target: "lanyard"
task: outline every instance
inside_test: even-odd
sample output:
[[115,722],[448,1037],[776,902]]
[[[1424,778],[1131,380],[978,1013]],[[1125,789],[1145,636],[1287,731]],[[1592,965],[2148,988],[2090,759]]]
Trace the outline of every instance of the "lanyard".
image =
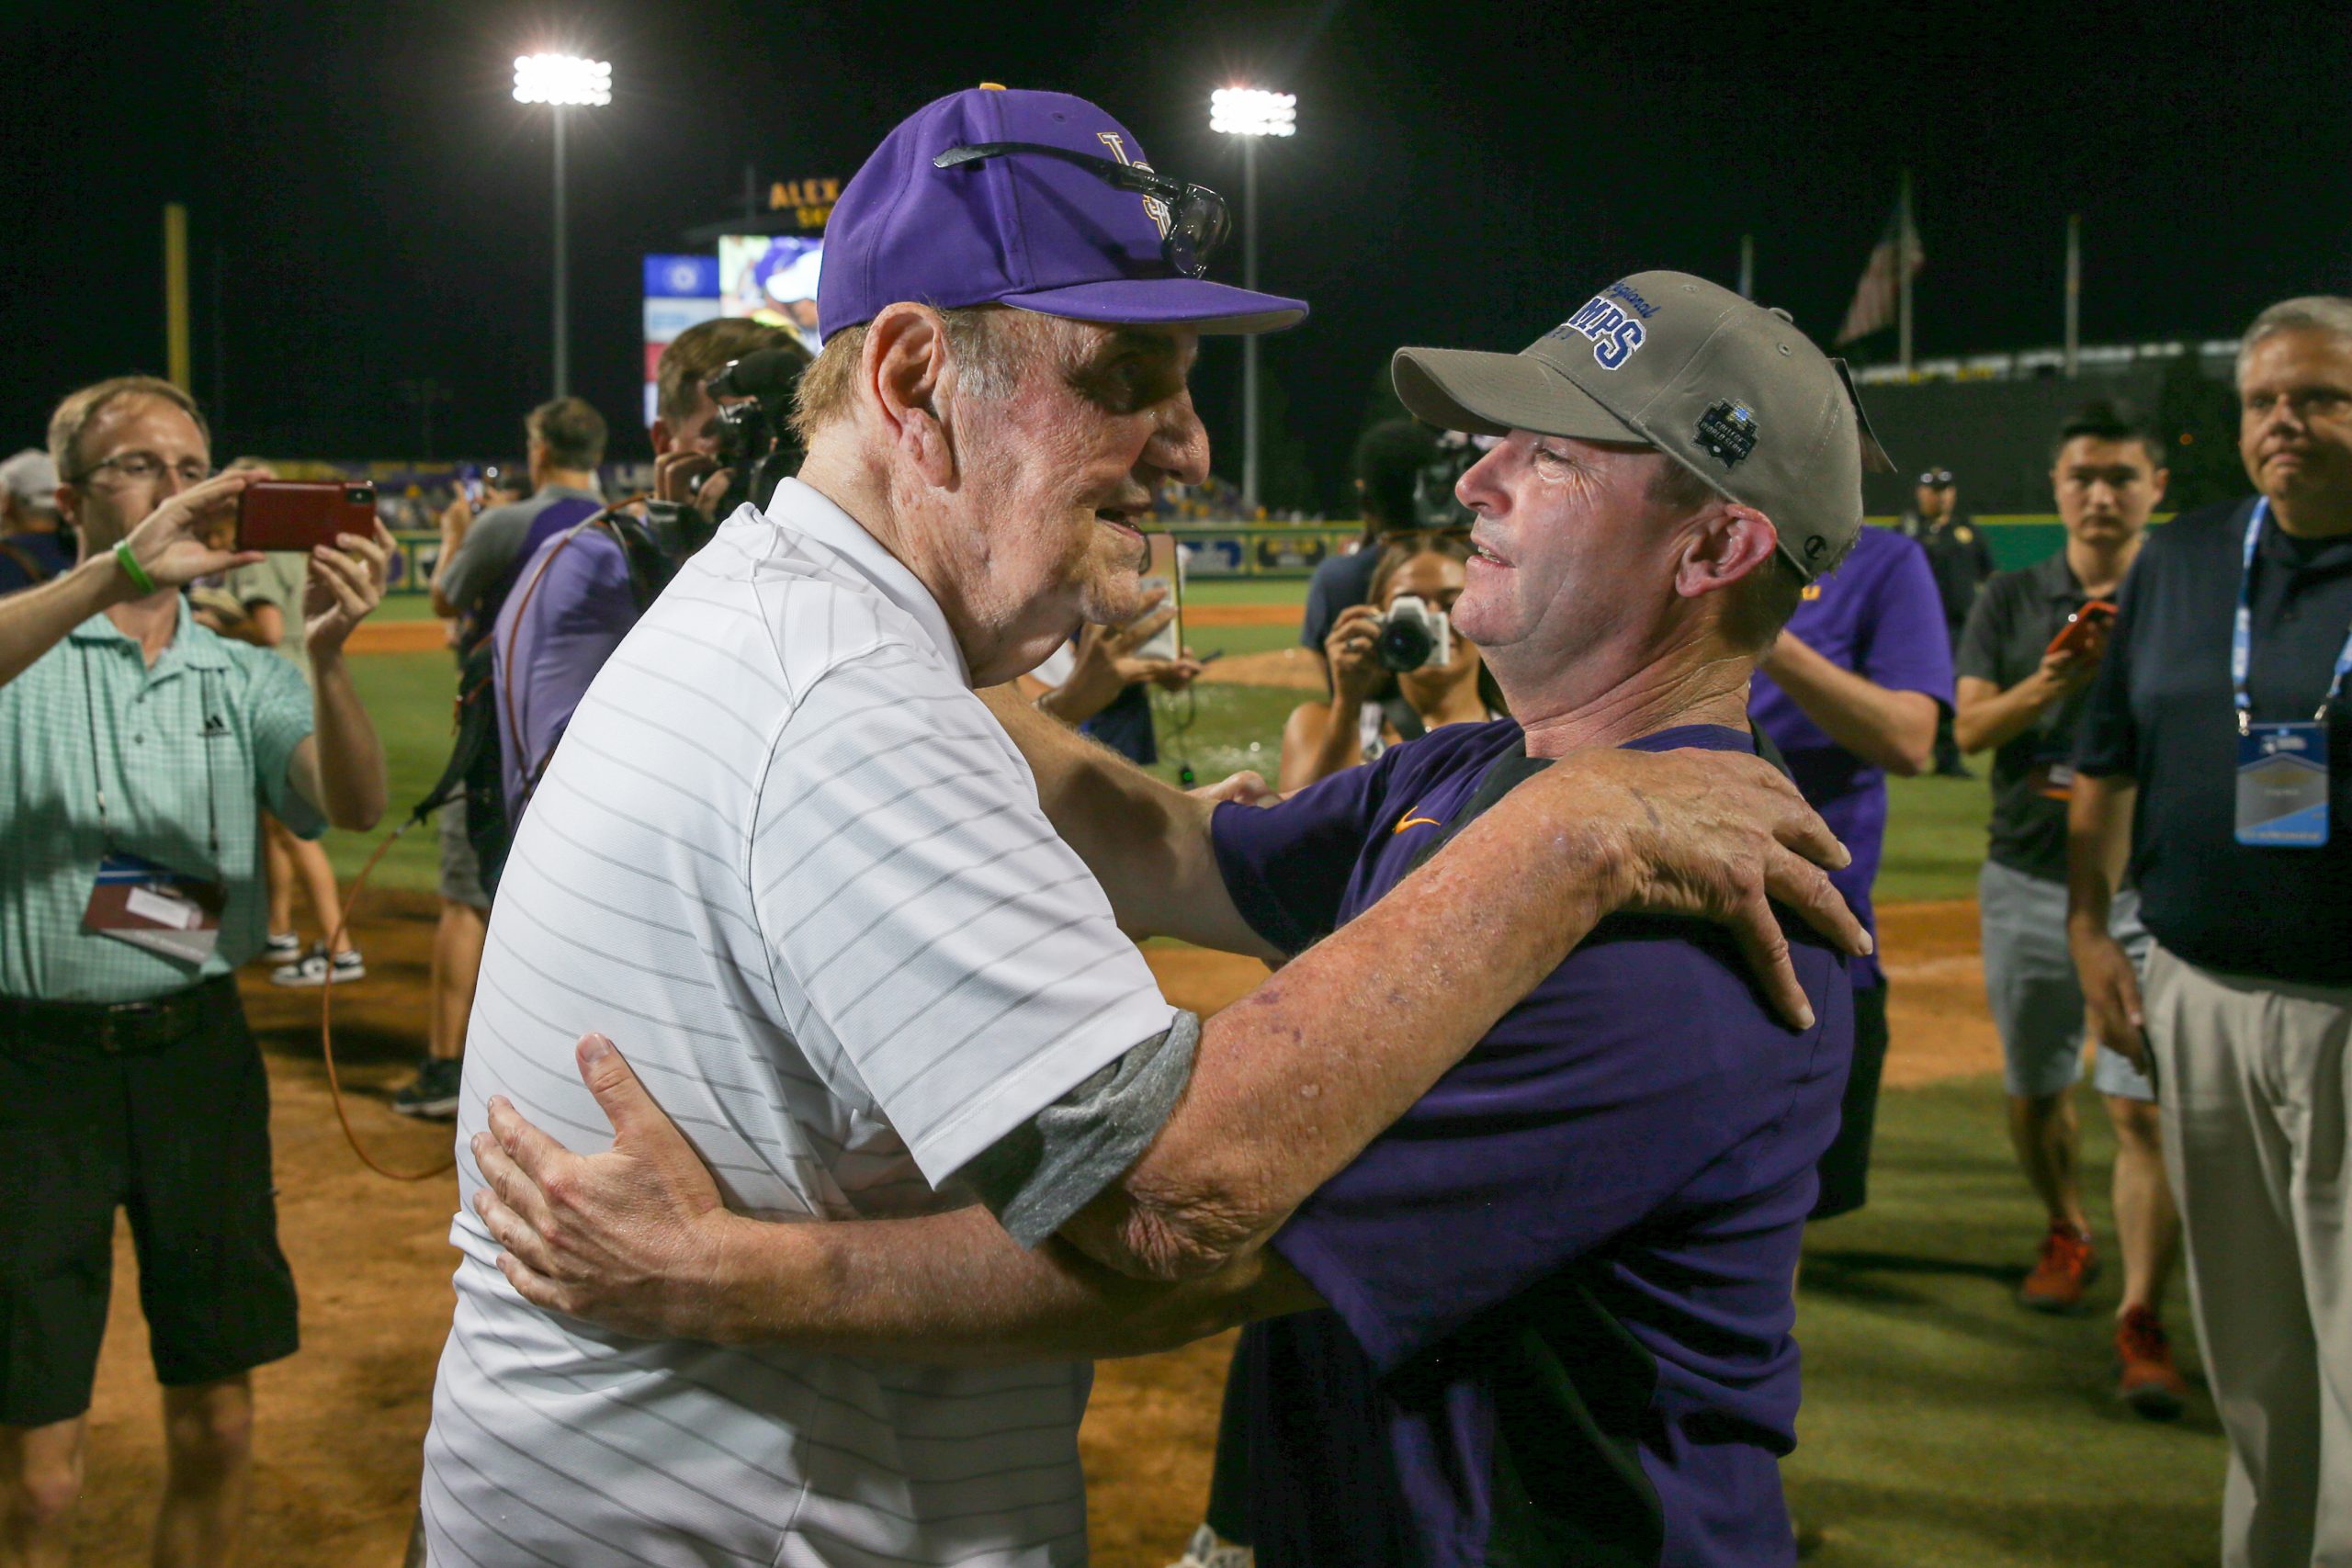
[[[2233,623],[2231,664],[2233,698],[2239,735],[2250,733],[2252,705],[2248,689],[2251,658],[2251,577],[2262,525],[2269,512],[2267,498],[2257,500],[2245,530],[2243,546],[2241,580]],[[2331,682],[2313,716],[2315,722],[2325,722],[2330,706],[2342,691],[2348,674],[2352,674],[2352,630],[2348,630],[2346,641],[2335,662]]]
[[[210,670],[198,670],[201,707],[206,711],[203,731],[209,843],[215,871],[220,870],[221,860],[211,741],[224,728],[211,702]],[[80,663],[92,757],[95,796],[102,836],[111,847],[113,841],[107,810],[105,783],[106,775],[97,738],[96,705],[89,660],[94,655],[85,648]],[[127,787],[130,772],[123,770]]]

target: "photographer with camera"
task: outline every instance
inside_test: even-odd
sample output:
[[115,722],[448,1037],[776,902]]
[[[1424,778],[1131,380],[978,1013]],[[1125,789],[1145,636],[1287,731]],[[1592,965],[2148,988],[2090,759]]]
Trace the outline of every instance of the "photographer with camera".
[[203,628],[178,590],[194,579],[261,559],[209,542],[235,518],[251,473],[211,474],[208,432],[194,400],[168,381],[125,376],[75,391],[58,406],[49,430],[62,513],[81,535],[75,569],[0,603],[0,1156],[12,1197],[0,1207],[0,1540],[18,1559],[62,1561],[83,1479],[88,1409],[109,1300],[117,1209],[131,1213],[140,1292],[163,1399],[167,1462],[153,1560],[172,1564],[227,1562],[243,1529],[251,1464],[252,1371],[297,1348],[296,1290],[276,1235],[266,1075],[239,1000],[233,971],[263,948],[266,902],[258,828],[264,807],[300,835],[373,826],[387,799],[384,755],[343,655],[348,635],[381,601],[391,541],[382,528],[311,550],[301,610],[313,687],[285,660]]
[[[656,495],[642,521],[621,516],[585,522],[545,541],[525,563],[493,625],[492,653],[507,829],[518,824],[530,794],[592,680],[677,567],[712,536],[717,509],[730,497],[761,502],[797,466],[798,444],[779,438],[791,389],[809,358],[793,333],[741,318],[718,318],[693,326],[666,346],[657,369],[657,418],[650,430],[656,453]],[[723,406],[711,397],[710,386],[735,392]]]
[[[1377,757],[1387,748],[1448,724],[1503,717],[1503,703],[1475,647],[1450,626],[1453,605],[1463,591],[1469,547],[1444,536],[1408,536],[1388,545],[1375,558],[1369,602],[1343,611],[1325,644],[1334,694],[1329,702],[1309,701],[1294,709],[1284,728],[1278,788],[1288,793]],[[1381,701],[1375,692],[1393,676],[1396,694]]]
[[[1317,565],[1309,584],[1299,641],[1324,664],[1327,682],[1331,671],[1326,645],[1341,613],[1366,601],[1383,547],[1423,530],[1421,501],[1430,489],[1430,469],[1442,460],[1438,435],[1412,419],[1393,419],[1370,426],[1360,437],[1353,455],[1353,486],[1364,525],[1364,534],[1349,553],[1332,555]],[[1440,489],[1445,526],[1458,526],[1466,536],[1467,517],[1453,507],[1451,469]]]

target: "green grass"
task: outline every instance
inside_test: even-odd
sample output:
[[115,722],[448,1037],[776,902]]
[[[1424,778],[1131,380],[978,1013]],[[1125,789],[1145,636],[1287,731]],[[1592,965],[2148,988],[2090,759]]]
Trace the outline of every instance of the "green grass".
[[[347,886],[378,842],[399,823],[440,774],[451,749],[456,676],[455,660],[445,651],[357,656],[352,660],[353,676],[385,747],[391,804],[383,826],[368,835],[331,830],[323,840],[337,875]],[[370,887],[431,891],[436,886],[438,852],[432,822],[404,833],[371,877]]]
[[1889,821],[1883,863],[1874,895],[1879,902],[1974,897],[1978,873],[1984,856],[1986,826],[1991,807],[1989,787],[1984,777],[1990,759],[1980,757],[1969,761],[1980,776],[1973,781],[1928,777],[1890,780]]
[[[2224,1450],[2210,1402],[2199,1391],[2179,1424],[2143,1422],[2113,1402],[2109,1318],[2120,1283],[2106,1199],[2112,1139],[2086,1093],[2083,1181],[2109,1269],[2083,1317],[2052,1318],[2020,1311],[2011,1298],[2040,1235],[2041,1216],[2007,1152],[1998,1082],[1989,1077],[1885,1094],[1880,1113],[1869,1208],[1810,1231],[1796,1329],[1804,1359],[1805,1396],[1797,1451],[1784,1467],[1792,1509],[1827,1533],[1820,1568],[2181,1568],[2214,1561]],[[2185,1371],[2196,1376],[2186,1299],[2177,1286],[2165,1309]]]

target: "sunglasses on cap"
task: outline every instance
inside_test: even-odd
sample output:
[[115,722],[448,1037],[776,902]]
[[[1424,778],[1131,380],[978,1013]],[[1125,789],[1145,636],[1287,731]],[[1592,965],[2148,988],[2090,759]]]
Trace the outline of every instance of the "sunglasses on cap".
[[1000,141],[959,146],[943,152],[932,160],[935,167],[945,169],[1012,153],[1045,154],[1089,170],[1115,188],[1144,196],[1162,232],[1161,254],[1168,265],[1181,276],[1198,279],[1205,274],[1209,258],[1228,235],[1231,217],[1224,198],[1209,187],[1173,179],[1149,169],[1049,144],[1021,141]]
[[1935,468],[1921,473],[1917,481],[1920,486],[1939,489],[1951,487],[1954,483],[1954,476],[1951,470],[1944,468]]

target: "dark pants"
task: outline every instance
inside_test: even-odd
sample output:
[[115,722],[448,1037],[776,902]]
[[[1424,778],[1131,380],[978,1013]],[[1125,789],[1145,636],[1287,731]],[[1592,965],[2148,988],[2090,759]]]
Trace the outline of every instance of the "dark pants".
[[108,1305],[117,1208],[128,1211],[137,1255],[141,1299],[157,1379],[168,1387],[209,1383],[292,1353],[298,1343],[294,1281],[276,1237],[266,1073],[232,981],[202,987],[190,1022],[174,1038],[134,1049],[103,1049],[63,1030],[0,1020],[0,1169],[7,1172],[9,1201],[0,1203],[0,1425],[33,1427],[66,1420],[87,1411]]

